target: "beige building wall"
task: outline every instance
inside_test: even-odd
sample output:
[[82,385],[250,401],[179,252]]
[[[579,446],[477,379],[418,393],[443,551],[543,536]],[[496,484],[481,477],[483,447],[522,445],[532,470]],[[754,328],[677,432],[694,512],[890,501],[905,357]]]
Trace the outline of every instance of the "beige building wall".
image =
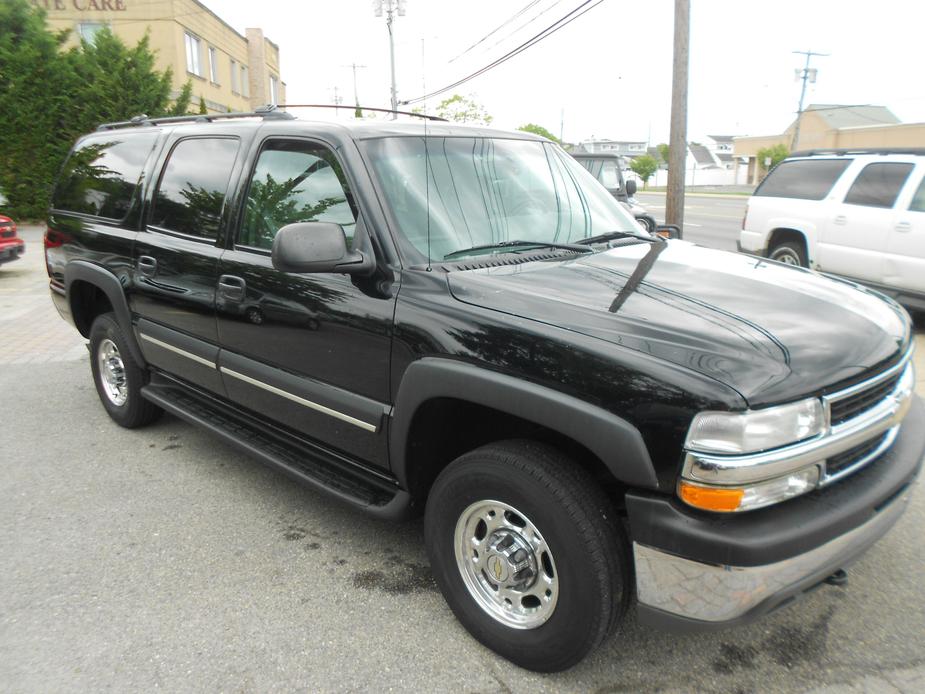
[[[835,129],[830,127],[823,117],[812,111],[807,111],[803,113],[797,150],[848,148],[921,147],[925,147],[925,123],[860,126]],[[780,135],[734,138],[734,157],[748,157],[748,183],[757,184],[767,173],[762,162],[757,160],[757,151],[780,144],[791,150],[796,121],[784,132]],[[736,163],[737,170],[740,165],[737,158]]]
[[[45,10],[49,29],[71,29],[69,45],[77,45],[82,34],[88,36],[96,26],[106,25],[128,45],[134,45],[148,33],[150,45],[156,56],[157,70],[171,69],[174,97],[188,80],[191,84],[193,96],[191,110],[196,110],[202,97],[209,112],[250,111],[271,101],[271,81],[276,80],[277,103],[285,103],[285,86],[280,77],[280,59],[278,46],[264,37],[261,29],[247,29],[243,36],[198,0],[32,0],[33,4]],[[198,74],[188,69],[197,65],[196,61],[188,62],[187,46],[198,54]]]

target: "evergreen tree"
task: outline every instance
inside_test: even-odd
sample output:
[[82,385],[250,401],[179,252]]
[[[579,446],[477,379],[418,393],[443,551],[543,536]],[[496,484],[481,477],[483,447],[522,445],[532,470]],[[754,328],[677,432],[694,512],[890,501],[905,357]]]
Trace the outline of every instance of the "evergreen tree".
[[146,36],[131,49],[107,29],[97,33],[92,42],[82,41],[78,47],[63,49],[70,32],[51,32],[45,26],[45,12],[25,0],[3,0],[0,4],[0,187],[7,197],[9,212],[20,218],[43,218],[47,212],[52,184],[68,150],[79,135],[93,130],[102,122],[125,120],[142,113],[152,116],[186,113],[190,106],[191,87],[187,84],[171,104],[172,73],[155,71],[155,58]]

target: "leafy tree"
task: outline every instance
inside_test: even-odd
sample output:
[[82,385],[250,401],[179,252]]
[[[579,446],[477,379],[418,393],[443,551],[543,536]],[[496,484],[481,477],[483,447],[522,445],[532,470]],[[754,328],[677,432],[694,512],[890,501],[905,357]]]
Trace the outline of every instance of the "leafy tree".
[[47,212],[52,183],[69,149],[78,136],[94,129],[102,122],[128,119],[141,113],[154,116],[177,112],[185,113],[189,104],[189,90],[184,89],[173,105],[170,99],[172,78],[169,71],[162,73],[154,69],[154,58],[147,37],[130,49],[108,30],[99,31],[92,42],[82,41],[78,47],[64,50],[69,32],[50,32],[45,26],[45,12],[25,0],[3,0],[0,4],[0,187],[7,196],[10,213],[22,218],[41,218]]
[[469,97],[463,97],[457,93],[437,104],[436,115],[451,121],[488,125],[493,121],[492,116],[488,115],[483,106]]
[[659,156],[663,162],[667,164],[669,160],[669,156],[670,152],[669,145],[665,143],[661,143],[656,146]]
[[531,123],[528,123],[517,128],[517,130],[532,133],[546,138],[554,142],[559,142],[561,141],[545,128],[539,125]]
[[639,176],[645,186],[650,177],[655,173],[658,168],[658,163],[655,158],[648,154],[633,159],[630,165],[631,170]]
[[[771,147],[767,147],[760,149],[757,153],[757,159],[760,166],[769,170],[785,159],[789,154],[787,147],[783,144],[778,144]],[[771,163],[769,167],[765,167],[765,160],[770,157]]]

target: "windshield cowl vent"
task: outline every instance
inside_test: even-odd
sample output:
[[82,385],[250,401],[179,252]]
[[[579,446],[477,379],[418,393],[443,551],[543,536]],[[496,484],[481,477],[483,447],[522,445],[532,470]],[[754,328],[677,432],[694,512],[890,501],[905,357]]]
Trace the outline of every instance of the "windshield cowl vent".
[[452,262],[439,265],[444,272],[473,270],[515,265],[531,262],[565,258],[584,254],[568,251],[559,251],[557,252],[547,252],[513,256],[507,255],[501,258],[495,257],[488,259],[473,260],[462,262]]

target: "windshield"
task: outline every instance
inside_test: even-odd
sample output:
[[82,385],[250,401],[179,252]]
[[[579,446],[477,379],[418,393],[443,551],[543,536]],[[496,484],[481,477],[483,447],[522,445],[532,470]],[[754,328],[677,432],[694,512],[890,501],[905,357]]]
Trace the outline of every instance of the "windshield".
[[488,252],[473,248],[512,240],[562,244],[613,231],[640,231],[632,216],[574,159],[551,143],[493,138],[465,138],[427,137],[428,175],[425,179],[425,138],[397,137],[369,141],[367,152],[407,251],[417,255],[416,262],[440,258],[472,247],[472,255]]

